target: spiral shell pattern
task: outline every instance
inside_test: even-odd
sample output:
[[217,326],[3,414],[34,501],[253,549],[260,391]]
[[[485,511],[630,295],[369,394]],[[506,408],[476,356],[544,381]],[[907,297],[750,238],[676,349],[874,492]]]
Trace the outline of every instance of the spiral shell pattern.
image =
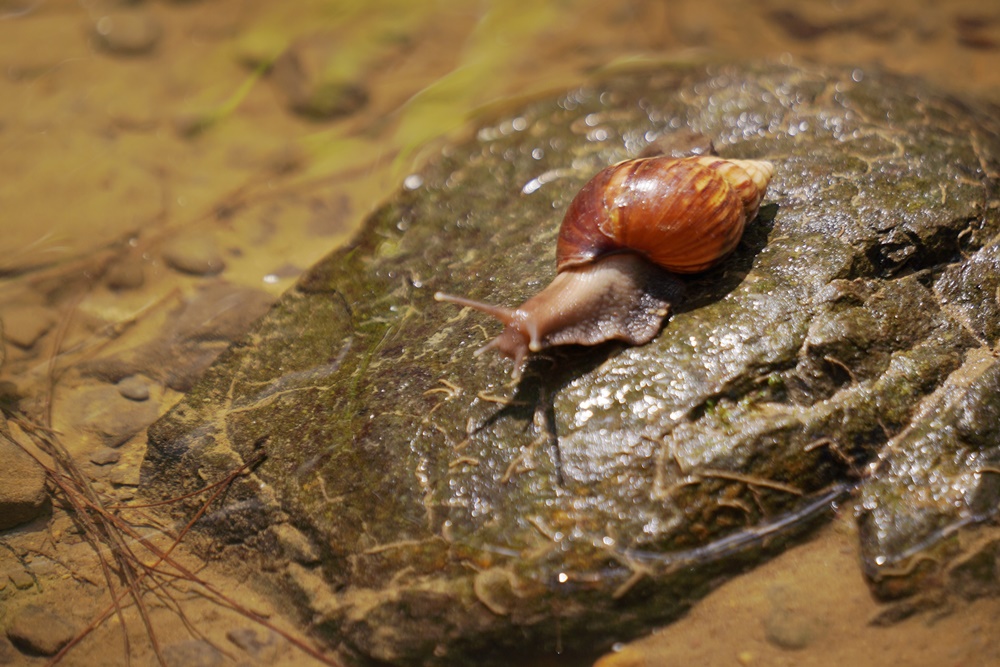
[[774,166],[767,161],[728,160],[714,156],[679,158],[657,157],[623,161],[603,170],[587,183],[569,206],[560,231],[557,248],[557,267],[559,271],[591,262],[604,255],[619,252],[634,252],[665,269],[677,273],[695,273],[707,269],[732,252],[741,238],[745,224],[754,218],[774,171]]

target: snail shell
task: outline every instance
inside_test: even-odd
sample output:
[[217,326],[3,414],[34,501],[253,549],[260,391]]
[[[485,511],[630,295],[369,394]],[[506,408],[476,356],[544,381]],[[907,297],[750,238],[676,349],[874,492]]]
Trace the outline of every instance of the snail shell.
[[594,344],[609,340],[622,340],[632,344],[643,344],[653,339],[679,294],[664,288],[664,272],[687,274],[706,270],[730,254],[739,243],[746,223],[755,217],[775,168],[770,162],[726,159],[709,156],[686,158],[651,157],[620,162],[599,172],[572,201],[560,228],[556,255],[558,275],[544,290],[514,310],[441,293],[435,299],[470,307],[494,316],[506,325],[503,332],[478,352],[494,349],[515,360],[514,377],[518,377],[527,353],[563,344]]

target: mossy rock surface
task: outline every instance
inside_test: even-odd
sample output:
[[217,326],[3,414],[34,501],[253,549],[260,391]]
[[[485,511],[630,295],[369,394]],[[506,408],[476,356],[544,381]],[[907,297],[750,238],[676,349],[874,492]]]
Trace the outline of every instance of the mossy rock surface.
[[[255,546],[270,523],[290,522],[321,558],[280,564],[276,575],[319,632],[353,659],[408,664],[519,664],[524,653],[599,650],[676,617],[718,582],[774,553],[826,515],[831,500],[853,498],[858,506],[866,570],[877,581],[964,524],[993,517],[1000,497],[1000,367],[994,351],[1000,331],[1000,138],[989,110],[948,98],[912,80],[866,71],[764,66],[675,68],[616,74],[552,100],[538,101],[479,130],[474,139],[446,149],[369,219],[355,241],[314,266],[245,339],[234,345],[176,408],[153,427],[142,482],[150,494],[173,497],[217,479],[263,449],[267,456],[201,522],[221,542]],[[708,137],[723,157],[769,159],[778,167],[761,213],[732,257],[705,274],[683,279],[687,294],[654,342],[637,348],[615,344],[554,350],[531,358],[520,383],[511,383],[509,360],[472,354],[501,328],[481,315],[432,300],[438,290],[513,306],[540,290],[554,275],[554,247],[562,212],[582,185],[605,165],[641,154],[654,142],[682,152],[692,137]]]

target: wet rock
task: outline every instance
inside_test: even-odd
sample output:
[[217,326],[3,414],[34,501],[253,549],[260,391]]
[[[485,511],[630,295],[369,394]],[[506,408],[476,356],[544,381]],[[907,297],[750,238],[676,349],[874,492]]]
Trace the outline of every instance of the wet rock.
[[50,330],[56,321],[56,315],[49,309],[40,305],[20,304],[4,305],[0,318],[3,322],[3,333],[6,340],[24,349],[29,349]]
[[351,113],[362,107],[367,101],[368,96],[361,82],[362,73],[350,69],[351,62],[338,47],[336,37],[324,34],[301,38],[276,59],[271,72],[271,79],[285,97],[290,108],[300,115],[318,119],[325,119]]
[[173,237],[162,245],[161,252],[164,261],[172,268],[181,272],[197,276],[211,276],[222,272],[225,267],[225,262],[215,240],[211,235],[195,231],[186,230]]
[[163,656],[168,667],[215,667],[223,664],[224,660],[222,653],[208,642],[203,640],[188,640],[168,645],[163,650]]
[[977,549],[973,551],[964,558],[958,559],[948,574],[951,584],[951,588],[966,599],[971,600],[983,597],[1000,595],[1000,537],[994,535],[992,539],[987,540]]
[[89,460],[94,464],[100,466],[108,465],[119,461],[121,457],[121,453],[119,450],[108,447],[104,447],[90,454]]
[[7,636],[16,647],[29,654],[49,656],[54,655],[76,635],[75,627],[62,615],[54,611],[32,604],[27,604],[13,614],[7,627]]
[[[226,543],[258,539],[265,527],[290,519],[321,551],[324,566],[310,569],[293,562],[274,575],[318,633],[364,660],[406,664],[519,664],[525,654],[599,650],[676,617],[714,585],[786,547],[857,485],[866,572],[885,577],[924,547],[962,526],[995,516],[999,501],[1000,362],[992,357],[1000,211],[997,205],[1000,127],[976,102],[957,102],[910,80],[880,73],[771,66],[674,68],[618,76],[521,109],[446,151],[370,218],[354,242],[313,267],[244,340],[232,346],[179,405],[152,427],[142,480],[149,494],[175,498],[265,452],[266,459],[231,487],[225,502],[201,527]],[[509,360],[474,352],[500,328],[487,318],[432,301],[437,289],[513,307],[551,281],[560,214],[582,185],[602,167],[642,151],[680,126],[705,135],[725,157],[772,159],[778,168],[761,213],[733,254],[715,270],[683,279],[687,294],[655,340],[645,346],[556,349],[532,357],[520,382],[511,382]],[[811,641],[792,614],[775,614],[771,635],[789,647]]]
[[[971,522],[989,520],[996,514],[1000,492],[1000,479],[993,462],[1000,461],[1000,364],[990,349],[970,349],[962,365],[949,374],[921,404],[910,419],[908,430],[899,433],[880,462],[877,476],[862,488],[858,519],[865,572],[874,582],[876,592],[887,600],[915,593],[949,569],[958,550],[954,539],[941,540]],[[984,248],[1000,263],[995,244]],[[985,340],[997,340],[980,328],[978,332]],[[989,560],[989,546],[981,555]]]
[[144,9],[127,10],[121,9],[101,16],[95,23],[94,34],[98,44],[107,51],[114,54],[131,56],[146,55],[153,51],[161,39],[163,31],[160,21]]
[[4,424],[0,422],[0,459],[3,463],[0,467],[0,530],[4,530],[32,520],[43,514],[48,506],[48,496],[45,485],[46,479],[44,471],[39,464],[10,439],[10,433]]

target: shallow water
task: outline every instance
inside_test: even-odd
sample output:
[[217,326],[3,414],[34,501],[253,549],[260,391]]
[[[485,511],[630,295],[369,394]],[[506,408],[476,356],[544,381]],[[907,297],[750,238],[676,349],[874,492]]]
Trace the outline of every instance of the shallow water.
[[[147,2],[0,0],[0,231],[0,313],[6,329],[6,358],[0,378],[32,414],[43,414],[51,397],[51,422],[94,480],[122,500],[128,497],[145,443],[141,426],[174,403],[200,369],[309,266],[349,237],[367,213],[398,187],[421,161],[480,119],[528,97],[576,85],[593,72],[641,61],[780,59],[856,65],[860,75],[872,65],[921,76],[947,90],[1000,102],[1000,4],[981,0],[837,2],[699,0],[608,2],[580,0],[541,4],[529,10],[520,2],[305,1],[293,4],[248,0]],[[852,527],[845,518],[812,542],[721,588],[675,626],[604,659],[601,665],[686,664],[986,664],[997,656],[997,603],[985,600],[941,618],[917,617],[890,628],[872,628],[867,622],[877,611],[854,564]],[[91,361],[113,355],[159,355],[181,369],[142,379],[150,398],[125,405]],[[290,44],[301,66],[340,84],[324,98],[334,113],[303,112],[303,93],[293,76],[277,74]],[[0,587],[0,601],[12,608],[37,592],[50,605],[55,582],[34,588]],[[173,328],[185,306],[187,332],[212,328],[211,343],[188,349]],[[802,649],[790,650],[774,637],[783,630],[809,636]],[[112,466],[90,463],[95,451],[110,446],[121,455]],[[122,644],[115,639],[103,647],[102,661],[120,661]],[[23,557],[15,563],[0,549],[0,572],[30,566]]]

